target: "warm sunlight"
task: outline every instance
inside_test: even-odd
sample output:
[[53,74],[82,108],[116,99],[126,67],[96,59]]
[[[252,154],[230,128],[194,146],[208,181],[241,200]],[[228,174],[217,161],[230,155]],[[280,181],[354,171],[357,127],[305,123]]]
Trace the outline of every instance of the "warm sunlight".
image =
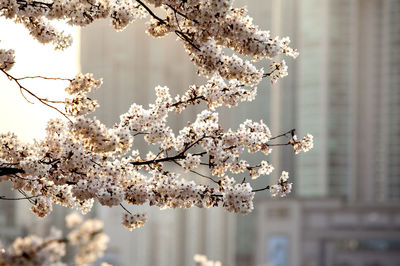
[[[1,19],[0,35],[8,37],[0,41],[0,47],[6,49],[15,48],[16,64],[10,72],[15,77],[33,76],[38,75],[52,77],[72,78],[79,71],[79,37],[77,28],[72,29],[64,24],[58,23],[59,27],[73,34],[74,42],[71,47],[63,51],[55,51],[51,44],[44,45],[31,38],[27,30],[21,25],[17,25],[9,20]],[[43,136],[46,123],[50,118],[63,117],[55,111],[45,106],[30,96],[26,93],[24,94],[31,103],[24,98],[16,84],[8,80],[4,74],[0,72],[0,83],[2,96],[0,98],[0,104],[3,110],[0,114],[0,133],[13,132],[23,139],[28,140],[39,138]],[[34,93],[50,99],[63,99],[64,92],[63,89],[69,84],[61,81],[23,80],[23,85]]]

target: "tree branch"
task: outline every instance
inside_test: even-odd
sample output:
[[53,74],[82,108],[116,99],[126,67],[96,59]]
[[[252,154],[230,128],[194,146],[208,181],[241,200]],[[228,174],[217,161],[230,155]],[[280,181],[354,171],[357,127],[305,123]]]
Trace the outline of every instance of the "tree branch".
[[159,23],[164,24],[164,25],[168,23],[167,22],[159,17],[145,4],[140,0],[135,0],[153,17],[153,18],[159,21]]
[[16,168],[4,167],[0,167],[0,176],[12,175],[15,174],[20,173],[24,173],[24,170],[22,169]]
[[[20,91],[22,90],[26,92],[35,98],[40,102],[45,105],[55,110],[61,114],[71,122],[72,122],[68,116],[63,112],[56,107],[49,104],[49,102],[52,103],[60,103],[62,102],[48,100],[48,99],[41,98],[36,95],[29,90],[24,87],[19,81],[20,80],[14,77],[4,70],[5,69],[0,68],[1,71],[6,75],[8,79],[15,82],[19,87]],[[31,102],[30,101],[26,99],[26,97],[22,94],[25,99],[29,102]]]

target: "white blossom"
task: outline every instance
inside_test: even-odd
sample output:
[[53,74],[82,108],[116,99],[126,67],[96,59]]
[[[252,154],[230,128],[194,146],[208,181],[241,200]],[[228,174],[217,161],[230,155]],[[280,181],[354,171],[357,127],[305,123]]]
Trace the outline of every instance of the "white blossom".
[[293,184],[288,182],[289,176],[288,177],[288,172],[284,171],[282,171],[282,173],[279,179],[277,184],[270,186],[269,191],[270,189],[271,196],[274,197],[279,195],[280,197],[284,197],[291,192]]
[[10,70],[15,63],[15,61],[14,50],[10,49],[6,50],[7,49],[0,49],[0,69],[6,71]]
[[128,230],[132,231],[133,229],[141,227],[147,220],[147,214],[133,214],[124,213],[123,216],[122,225],[128,229]]
[[[313,137],[308,134],[298,141],[293,130],[275,137],[264,122],[247,119],[236,128],[224,128],[219,120],[218,108],[222,106],[233,107],[244,101],[255,101],[258,85],[262,79],[268,77],[272,83],[287,75],[287,66],[285,60],[277,61],[283,55],[295,58],[298,52],[289,47],[289,39],[272,36],[254,24],[246,9],[233,7],[233,1],[214,1],[149,0],[143,1],[113,0],[65,1],[43,2],[19,0],[1,0],[0,5],[0,15],[26,27],[34,38],[43,43],[53,43],[56,49],[63,49],[71,45],[71,38],[58,30],[52,24],[52,20],[66,20],[70,25],[85,26],[99,19],[109,18],[115,30],[121,30],[134,21],[150,14],[151,18],[147,25],[147,32],[154,37],[161,37],[171,33],[176,34],[183,43],[186,51],[201,75],[210,79],[203,85],[192,85],[181,95],[172,96],[169,87],[156,86],[154,103],[144,106],[134,103],[113,127],[108,127],[95,117],[89,115],[100,105],[87,94],[101,87],[102,80],[94,78],[92,74],[79,74],[71,79],[61,79],[68,83],[65,89],[69,96],[59,103],[63,103],[65,112],[52,106],[52,101],[37,97],[41,101],[56,109],[68,119],[53,119],[48,121],[45,138],[27,144],[12,133],[0,134],[0,182],[11,181],[14,189],[23,191],[32,197],[32,212],[41,218],[51,212],[54,203],[86,213],[92,208],[94,200],[107,207],[147,204],[161,208],[222,207],[231,212],[245,214],[252,212],[255,190],[246,179],[266,178],[275,168],[265,160],[254,163],[247,154],[260,152],[267,157],[272,151],[275,139],[292,134],[290,142],[277,145],[292,145],[296,154],[302,151],[306,152],[313,147]],[[75,263],[87,263],[100,255],[107,241],[106,237],[100,233],[102,225],[97,222],[87,221],[69,234],[68,240],[80,246],[83,238],[91,243],[83,246],[86,253],[79,256]],[[201,105],[205,106],[194,120],[187,122],[184,127],[175,131],[168,125],[170,112],[180,113],[192,105]],[[0,70],[12,81],[20,85],[19,80],[7,72],[15,63],[13,50],[0,49]],[[268,186],[272,196],[286,196],[292,189],[287,173],[283,171],[278,183]],[[124,213],[122,224],[130,230],[143,225],[148,217],[142,214],[131,215]],[[142,138],[149,147],[147,152],[135,150],[136,138]],[[267,72],[261,67],[256,67],[253,62],[265,59],[271,61]],[[228,176],[229,172],[245,176],[241,184]],[[205,182],[193,182],[188,172],[203,176]],[[149,11],[154,6],[165,12],[162,18]],[[185,170],[183,175],[171,171],[170,163]],[[210,176],[195,172],[200,167],[208,168]],[[79,218],[70,215],[68,225],[78,224]],[[91,241],[89,232],[96,235],[95,241]]]
[[194,256],[195,266],[222,266],[222,263],[219,261],[213,261],[208,259],[205,255],[197,254],[195,255]]
[[75,212],[73,212],[68,215],[67,215],[65,219],[66,219],[66,225],[69,229],[70,228],[74,227],[82,222],[82,216]]
[[[66,264],[62,262],[62,258],[66,255],[66,249],[67,245],[76,246],[78,251],[75,257],[75,261],[76,265],[87,265],[94,262],[99,258],[103,256],[105,249],[107,248],[108,236],[102,232],[103,226],[99,220],[94,219],[86,221],[79,227],[70,232],[67,238],[64,238],[61,231],[51,227],[49,235],[43,238],[35,235],[30,235],[23,238],[19,237],[15,239],[13,243],[7,248],[3,248],[0,244],[0,265],[20,265],[43,266],[61,266]],[[67,219],[67,223],[75,222],[77,218],[76,214],[70,214]]]

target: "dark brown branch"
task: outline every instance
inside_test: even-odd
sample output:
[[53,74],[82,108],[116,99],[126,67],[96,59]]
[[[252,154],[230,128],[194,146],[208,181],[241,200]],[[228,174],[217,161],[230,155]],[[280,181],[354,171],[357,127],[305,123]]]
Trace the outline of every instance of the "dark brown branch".
[[27,197],[27,199],[33,206],[36,202],[36,200],[33,200],[29,197],[31,196],[28,196],[26,192],[21,189],[18,189],[18,192],[22,194],[26,199]]
[[24,173],[24,170],[22,169],[16,168],[4,167],[0,167],[0,176],[13,175],[19,173]]
[[270,187],[268,184],[266,187],[259,189],[253,189],[252,192],[258,192],[266,190],[269,190],[270,188]]
[[27,197],[13,198],[9,198],[5,196],[0,196],[0,200],[30,200],[30,199],[39,197],[41,196],[31,196]]
[[28,6],[38,7],[41,8],[50,9],[53,5],[53,3],[47,3],[38,1],[34,1],[30,2],[22,0],[17,0],[17,4],[19,5],[19,9],[24,9]]
[[271,140],[284,136],[286,136],[290,133],[293,138],[295,131],[295,129],[292,129],[288,131],[279,135],[275,136],[270,138],[269,140]]
[[172,161],[178,159],[182,159],[186,158],[186,155],[184,153],[180,153],[174,156],[168,157],[166,157],[154,160],[139,161],[129,162],[133,165],[147,165],[159,163],[168,161]]
[[275,66],[275,70],[274,68],[271,72],[263,74],[263,78],[266,77],[268,77],[277,70],[279,70],[279,66]]
[[[157,157],[155,159],[144,161],[139,161],[129,162],[133,165],[149,165],[162,162],[173,161],[187,158],[185,153],[191,148],[196,145],[202,140],[209,137],[210,136],[203,136],[201,137],[192,143],[186,145],[186,147],[179,153],[174,156],[166,157],[158,159],[156,159]],[[202,156],[208,153],[206,152],[199,152],[201,153],[192,154],[195,155]],[[156,156],[158,156],[164,151],[162,151]]]
[[190,44],[190,45],[198,51],[201,51],[201,49],[193,43],[193,42],[186,34],[181,31],[177,30],[174,30],[175,34],[183,40]]
[[119,205],[128,213],[131,215],[133,214],[125,207],[124,208],[124,204],[123,206],[121,202]]
[[140,0],[135,0],[153,17],[153,18],[159,21],[159,23],[163,24],[167,24],[167,22],[159,17],[146,5]]
[[197,101],[203,100],[206,101],[206,98],[203,96],[196,96],[196,97],[188,99],[189,100],[183,101],[179,101],[174,103],[169,106],[171,106],[176,108],[178,106],[182,104],[193,104]]
[[[186,157],[185,151],[180,153],[174,156],[151,160],[142,161],[138,161],[130,162],[130,164],[135,165],[149,165],[158,163],[171,161],[185,159]],[[194,154],[192,155],[197,155],[201,156],[206,154],[206,152],[202,152],[200,153]]]

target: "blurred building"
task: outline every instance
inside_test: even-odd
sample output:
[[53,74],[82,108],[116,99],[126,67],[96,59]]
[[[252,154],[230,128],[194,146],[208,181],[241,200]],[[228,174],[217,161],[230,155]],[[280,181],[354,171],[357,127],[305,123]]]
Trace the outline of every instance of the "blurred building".
[[258,238],[256,252],[255,265],[294,266],[398,266],[400,262],[400,211],[399,204],[373,204],[351,203],[339,199],[319,198],[311,199],[285,199],[261,201],[257,203],[257,226]]
[[[271,118],[284,120],[287,112],[290,120],[295,114],[295,126],[301,136],[308,132],[314,135],[315,145],[311,152],[299,155],[292,159],[283,154],[280,160],[292,160],[296,197],[290,200],[260,200],[256,205],[257,219],[255,223],[257,228],[256,265],[272,264],[281,266],[312,265],[341,266],[400,265],[400,238],[399,231],[400,209],[400,35],[400,1],[380,0],[312,0],[292,1],[288,0],[271,6],[280,16],[280,34],[291,36],[300,52],[300,56],[290,70],[289,75],[281,86],[295,87],[288,99],[294,99],[290,105],[279,106],[280,116]],[[281,97],[288,97],[282,93]]]

